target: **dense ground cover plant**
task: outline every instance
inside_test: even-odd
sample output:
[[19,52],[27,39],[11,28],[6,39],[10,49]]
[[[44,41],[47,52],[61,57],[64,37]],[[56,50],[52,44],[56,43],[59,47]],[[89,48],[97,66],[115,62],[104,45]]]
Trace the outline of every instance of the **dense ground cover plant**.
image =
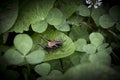
[[[120,68],[119,66],[120,62],[119,58],[120,40],[120,6],[117,4],[109,3],[109,1],[95,0],[9,0],[7,1],[3,1],[0,5],[0,70],[0,74],[3,78],[3,80],[69,80],[120,80]],[[46,46],[53,49],[49,51],[49,52],[45,49]],[[55,41],[60,41],[60,43],[56,45]]]

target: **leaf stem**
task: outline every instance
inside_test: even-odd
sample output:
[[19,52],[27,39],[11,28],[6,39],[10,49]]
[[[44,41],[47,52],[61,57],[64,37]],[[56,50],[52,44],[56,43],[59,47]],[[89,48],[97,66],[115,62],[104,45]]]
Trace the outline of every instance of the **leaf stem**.
[[120,39],[120,38],[117,34],[110,30],[107,31],[117,38]]
[[113,52],[112,53],[114,58],[119,61],[120,64],[120,60],[118,56]]
[[24,79],[24,80],[28,80],[27,73],[23,73]]
[[30,66],[27,62],[25,59],[26,67],[27,68],[25,73],[24,74],[24,78],[25,80],[29,80],[30,72]]
[[63,72],[64,72],[63,63],[62,59],[59,59],[62,71]]

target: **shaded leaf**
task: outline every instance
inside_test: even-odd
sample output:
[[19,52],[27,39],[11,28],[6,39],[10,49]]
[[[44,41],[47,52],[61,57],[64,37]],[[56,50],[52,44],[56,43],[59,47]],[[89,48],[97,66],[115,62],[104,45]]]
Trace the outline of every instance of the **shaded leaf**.
[[8,4],[5,5],[6,8],[2,8],[4,9],[0,8],[0,34],[6,32],[7,31],[12,27],[16,20],[18,15],[18,0],[13,0],[11,1],[9,0]]
[[83,16],[87,17],[85,16],[90,16],[90,12],[87,6],[83,5],[81,5],[78,7],[79,15]]
[[106,29],[112,27],[115,23],[111,17],[109,15],[105,14],[103,15],[99,18],[99,23],[101,27]]
[[100,52],[99,52],[95,54],[91,54],[89,57],[90,62],[94,63],[98,63],[109,66],[111,65],[111,56],[108,54]]
[[62,80],[62,74],[63,76],[62,72],[61,72],[58,70],[52,70],[50,74],[48,76],[48,80]]
[[97,48],[98,51],[106,49],[109,45],[108,43],[104,43],[99,46]]
[[76,54],[74,56],[73,54],[70,58],[71,61],[73,65],[77,65],[80,64],[80,55]]
[[61,80],[116,80],[114,79],[120,80],[116,78],[119,78],[115,76],[118,74],[116,73],[118,72],[115,72],[112,68],[99,64],[89,63],[85,63],[87,64],[81,64],[71,68],[64,74],[64,79]]
[[85,54],[81,57],[80,62],[81,63],[86,63],[90,62],[89,59],[89,54]]
[[111,45],[110,47],[108,43],[105,43],[101,44],[101,45],[97,47],[98,52],[102,52],[108,54],[110,54],[112,51],[112,49]]
[[26,59],[28,63],[33,64],[41,63],[43,60],[45,56],[45,53],[41,50],[37,50],[30,53],[31,54],[26,55]]
[[[1,45],[0,46],[0,52],[3,52],[7,51],[10,47],[9,46]],[[0,53],[1,54],[3,53]]]
[[112,9],[111,7],[109,11],[110,15],[114,21],[115,19],[116,23],[118,21],[120,21],[120,6],[116,5],[112,7]]
[[76,40],[80,38],[84,38],[84,39],[88,40],[88,36],[89,36],[87,29],[88,28],[84,25],[78,26],[73,25],[72,27],[69,35],[72,39],[73,40],[75,41]]
[[3,36],[3,43],[6,43],[9,35],[9,33],[4,33]]
[[105,10],[101,8],[97,8],[99,9],[93,9],[91,16],[96,24],[98,27],[99,25],[99,20],[100,16],[102,16],[105,12]]
[[30,36],[26,34],[17,34],[19,35],[15,36],[14,41],[15,48],[20,51],[23,55],[25,55],[31,50],[33,43],[33,42]]
[[64,13],[64,14],[66,17],[67,18],[68,18],[76,11],[78,6],[74,3],[70,3],[66,2],[68,3],[66,4],[61,5],[61,8]]
[[67,23],[73,25],[79,26],[83,19],[83,17],[82,16],[74,15],[72,16],[69,18],[68,17]]
[[24,56],[20,54],[17,50],[13,49],[10,49],[6,51],[3,57],[4,61],[9,64],[12,64],[17,65],[23,62],[24,60]]
[[48,75],[49,72],[51,67],[50,68],[50,64],[46,63],[44,63],[36,65],[34,69],[38,74],[43,76]]

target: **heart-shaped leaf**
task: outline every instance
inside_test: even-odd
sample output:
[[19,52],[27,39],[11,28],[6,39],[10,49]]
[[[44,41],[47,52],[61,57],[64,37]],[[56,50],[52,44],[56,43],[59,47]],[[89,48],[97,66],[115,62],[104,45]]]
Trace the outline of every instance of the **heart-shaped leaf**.
[[49,24],[54,25],[60,25],[62,22],[64,18],[63,19],[63,14],[59,9],[55,8],[51,9],[46,19]]
[[58,70],[52,70],[50,74],[48,76],[48,80],[62,80],[62,76],[63,76],[62,72]]
[[106,14],[105,14],[103,15],[99,18],[99,23],[101,27],[106,29],[112,27],[115,23],[113,19],[111,18],[112,17]]
[[92,44],[97,47],[103,43],[104,39],[103,35],[102,34],[97,32],[94,32],[90,34],[89,38]]
[[92,54],[96,52],[96,47],[92,44],[88,44],[83,46],[83,51],[89,54]]
[[46,30],[48,25],[46,21],[44,20],[45,21],[40,21],[33,24],[31,24],[33,31],[40,33],[44,32]]
[[73,25],[70,31],[70,32],[69,36],[73,39],[71,40],[76,40],[80,38],[84,38],[84,39],[88,40],[89,35],[87,30],[87,26],[84,25],[78,26]]
[[55,26],[54,26],[57,30],[64,31],[70,31],[70,27],[65,20],[62,24]]
[[23,55],[25,55],[31,50],[33,43],[33,42],[30,36],[26,34],[17,34],[19,35],[15,36],[14,41],[15,48],[20,51]]
[[90,16],[90,12],[87,6],[83,5],[81,5],[78,7],[79,15],[84,16]]
[[83,52],[83,46],[87,44],[87,41],[86,40],[81,38],[82,39],[79,39],[75,42],[74,42],[76,49],[76,51],[80,51]]
[[68,0],[67,4],[63,4],[61,5],[61,9],[62,9],[66,17],[67,18],[68,18],[76,11],[78,6],[74,3],[71,2],[70,4]]
[[93,9],[91,16],[96,24],[98,27],[99,25],[99,20],[100,16],[102,16],[105,12],[106,11],[102,8],[97,8],[99,9]]
[[24,56],[20,54],[17,50],[13,49],[8,49],[5,53],[3,57],[4,57],[4,61],[9,64],[12,64],[17,65],[23,62],[24,60]]
[[37,50],[35,51],[34,51],[28,54],[26,57],[27,62],[31,64],[36,64],[42,62],[45,56],[45,53],[41,50]]
[[50,68],[50,64],[46,63],[44,63],[36,65],[34,69],[35,69],[35,70],[38,74],[43,76],[48,75],[49,72],[51,67]]

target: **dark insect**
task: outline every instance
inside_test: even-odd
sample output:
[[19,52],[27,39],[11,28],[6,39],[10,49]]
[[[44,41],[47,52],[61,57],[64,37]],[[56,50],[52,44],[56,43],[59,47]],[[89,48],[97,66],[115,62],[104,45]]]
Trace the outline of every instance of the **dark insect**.
[[45,50],[49,53],[51,51],[53,51],[61,47],[63,43],[63,41],[61,40],[50,40],[46,39],[41,36],[41,38],[46,41],[47,41],[47,45],[45,46],[41,46],[43,45],[39,44],[43,49],[44,47],[44,51]]

